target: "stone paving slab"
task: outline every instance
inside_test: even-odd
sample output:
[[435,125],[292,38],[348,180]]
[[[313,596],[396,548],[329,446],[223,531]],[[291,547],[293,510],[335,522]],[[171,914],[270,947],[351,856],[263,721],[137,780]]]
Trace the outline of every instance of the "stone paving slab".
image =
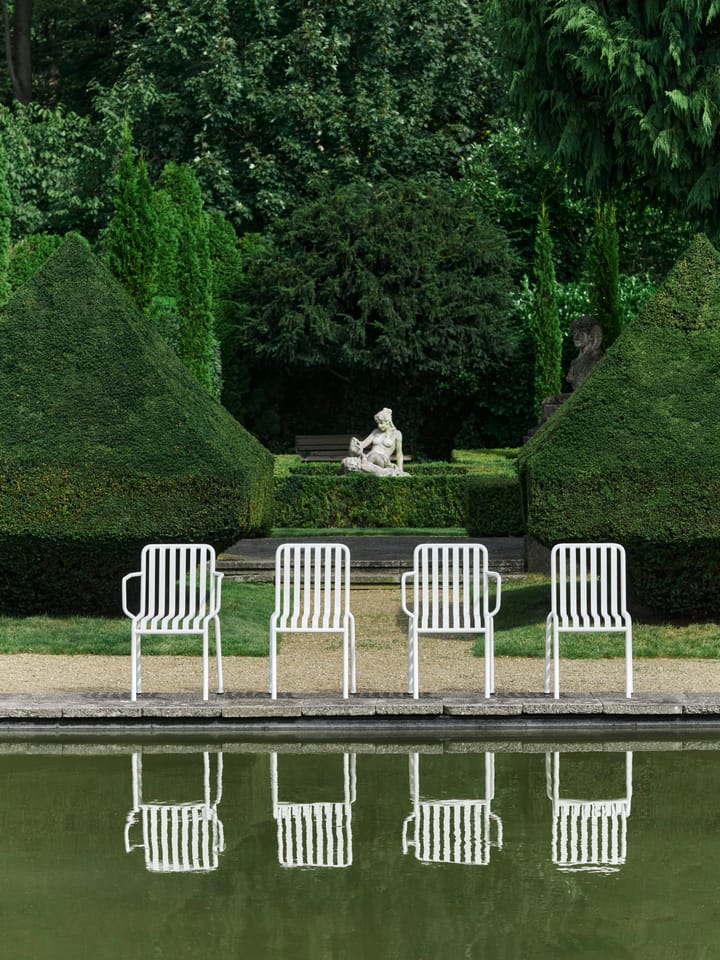
[[272,701],[267,695],[241,694],[212,695],[206,703],[197,695],[147,694],[132,702],[126,695],[83,693],[70,694],[0,695],[0,725],[8,727],[30,721],[35,723],[124,724],[139,725],[160,721],[193,726],[259,722],[265,725],[322,721],[361,725],[364,721],[409,723],[431,721],[452,723],[461,720],[477,724],[525,721],[529,723],[600,720],[634,721],[640,718],[659,721],[682,719],[692,722],[720,719],[720,695],[702,694],[642,694],[629,699],[616,694],[564,695],[558,700],[541,694],[503,694],[486,699],[455,692],[414,698],[407,695],[363,694],[344,698],[319,694],[287,696]]

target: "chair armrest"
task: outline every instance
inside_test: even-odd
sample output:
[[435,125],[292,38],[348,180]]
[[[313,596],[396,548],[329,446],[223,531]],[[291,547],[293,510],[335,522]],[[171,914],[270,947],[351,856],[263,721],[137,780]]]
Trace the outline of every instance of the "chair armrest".
[[403,611],[408,617],[412,617],[413,613],[408,609],[407,598],[407,582],[409,578],[414,578],[416,572],[412,571],[407,571],[401,575],[401,607]]
[[127,602],[127,584],[133,579],[141,576],[141,572],[135,572],[124,576],[122,582],[122,607],[125,615],[133,619],[136,615],[128,609]]
[[501,578],[500,574],[494,571],[488,571],[488,577],[491,577],[496,580],[496,603],[494,609],[489,612],[490,616],[495,616],[498,612],[500,608],[501,598]]
[[224,573],[219,571],[213,571],[213,575],[215,579],[215,601],[214,608],[211,612],[213,616],[219,614],[221,606],[221,596],[222,584]]
[[128,813],[126,821],[124,833],[125,845],[125,849],[128,854],[138,847],[142,845],[141,843],[131,843],[130,832],[137,823],[138,810],[135,808]]

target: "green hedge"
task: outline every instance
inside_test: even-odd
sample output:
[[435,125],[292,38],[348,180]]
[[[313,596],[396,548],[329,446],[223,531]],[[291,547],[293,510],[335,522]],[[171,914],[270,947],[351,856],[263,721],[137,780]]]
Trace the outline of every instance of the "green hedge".
[[465,484],[464,513],[464,524],[469,536],[475,537],[502,536],[522,536],[525,531],[520,483],[518,477],[492,476],[469,476]]
[[371,527],[382,528],[407,527],[467,527],[472,536],[494,536],[521,535],[523,531],[520,490],[518,478],[496,477],[468,477],[459,472],[419,474],[406,478],[394,478],[355,474],[332,476],[323,471],[301,471],[275,481],[275,525],[280,527],[333,528]]
[[612,540],[624,545],[628,554],[630,589],[635,605],[670,615],[709,617],[720,616],[720,592],[717,587],[720,570],[720,432],[717,428],[717,413],[720,408],[720,255],[705,238],[698,236],[655,295],[625,329],[582,386],[534,436],[519,455],[529,534],[547,546],[559,541]]
[[267,532],[272,522],[272,456],[197,384],[79,237],[69,237],[29,282],[15,293],[0,313],[0,611],[11,613],[119,613],[121,576],[136,569],[142,544],[155,541],[206,541],[223,550],[238,538]]

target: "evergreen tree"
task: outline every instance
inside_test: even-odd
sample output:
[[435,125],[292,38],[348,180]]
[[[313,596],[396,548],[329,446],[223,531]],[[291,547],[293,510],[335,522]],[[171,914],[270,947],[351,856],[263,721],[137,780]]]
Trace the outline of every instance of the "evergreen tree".
[[111,271],[125,287],[141,309],[148,308],[152,296],[157,257],[157,237],[152,204],[152,190],[143,156],[135,156],[129,122],[126,118],[123,124],[121,147],[116,176],[115,209],[103,238],[106,263]]
[[11,292],[9,276],[11,223],[10,219],[11,207],[10,194],[7,177],[7,160],[4,148],[0,141],[0,304],[7,300]]
[[595,217],[595,228],[589,258],[590,302],[591,313],[603,327],[603,346],[605,350],[615,341],[622,327],[622,319],[619,295],[618,236],[614,204],[607,202],[598,202]]
[[[188,165],[171,162],[164,167],[159,182],[176,209],[177,243],[175,278],[179,319],[177,351],[184,364],[215,398],[219,399],[221,388],[219,350],[212,308],[212,289],[213,275],[209,245],[207,216],[203,208],[200,187],[193,171]],[[174,240],[169,238],[163,256],[169,256]],[[172,211],[166,210],[166,216],[172,220]]]
[[553,245],[547,208],[543,200],[539,212],[535,246],[533,307],[531,313],[531,327],[535,352],[534,396],[536,414],[540,416],[542,400],[559,392],[561,388],[561,369],[562,341],[560,328],[555,271],[553,261]]

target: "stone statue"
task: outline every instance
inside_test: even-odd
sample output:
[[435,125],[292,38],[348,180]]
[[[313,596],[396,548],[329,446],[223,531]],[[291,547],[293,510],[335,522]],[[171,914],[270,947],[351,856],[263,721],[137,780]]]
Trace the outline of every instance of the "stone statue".
[[601,325],[593,317],[585,315],[577,318],[571,322],[574,343],[580,352],[571,363],[566,378],[574,390],[577,390],[603,355],[602,344],[603,329]]
[[395,426],[392,420],[392,409],[384,408],[375,415],[376,428],[363,440],[353,437],[350,443],[349,456],[342,461],[344,472],[365,472],[380,476],[409,476],[403,469],[402,434]]

